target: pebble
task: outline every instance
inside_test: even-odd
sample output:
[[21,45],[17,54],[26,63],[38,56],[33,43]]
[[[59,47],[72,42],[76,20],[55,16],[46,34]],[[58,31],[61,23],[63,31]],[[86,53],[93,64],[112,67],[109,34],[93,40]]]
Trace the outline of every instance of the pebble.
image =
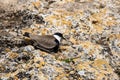
[[78,74],[82,76],[85,76],[85,71],[83,69],[82,71],[78,71]]
[[34,47],[30,45],[29,45],[25,47],[24,46],[24,51],[28,52],[32,52],[34,49]]

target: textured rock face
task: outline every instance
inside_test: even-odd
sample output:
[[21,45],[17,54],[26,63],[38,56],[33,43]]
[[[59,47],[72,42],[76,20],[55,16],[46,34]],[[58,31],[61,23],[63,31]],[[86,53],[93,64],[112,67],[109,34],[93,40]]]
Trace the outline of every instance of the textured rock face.
[[[26,5],[28,0],[0,0],[0,9],[2,10],[9,11],[22,10],[24,9],[25,4],[26,2]],[[29,1],[30,1],[31,0],[29,0]]]
[[[120,14],[120,2],[117,0],[4,0],[0,0],[0,79],[5,80],[19,80],[17,79],[26,80],[28,79],[33,80],[119,80],[120,74]],[[32,34],[43,35],[52,34],[56,32],[60,32],[64,34],[64,36],[68,41],[62,41],[59,52],[52,54],[41,51],[33,46],[29,44],[29,38],[23,37],[24,32],[28,32]]]

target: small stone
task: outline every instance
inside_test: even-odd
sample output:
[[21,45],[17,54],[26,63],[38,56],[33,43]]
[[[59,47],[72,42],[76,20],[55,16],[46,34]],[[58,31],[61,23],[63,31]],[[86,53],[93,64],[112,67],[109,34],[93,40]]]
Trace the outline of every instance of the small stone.
[[85,75],[85,71],[81,70],[83,71],[78,71],[78,74],[82,76]]
[[29,45],[25,47],[24,46],[24,51],[30,52],[34,50],[34,47],[30,45]]
[[11,35],[16,36],[17,36],[17,33],[15,32],[9,32]]

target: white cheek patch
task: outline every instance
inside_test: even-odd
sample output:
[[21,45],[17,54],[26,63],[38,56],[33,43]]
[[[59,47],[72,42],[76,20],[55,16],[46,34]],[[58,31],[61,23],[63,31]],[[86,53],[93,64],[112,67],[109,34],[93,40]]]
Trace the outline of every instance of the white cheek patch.
[[60,42],[61,41],[61,37],[60,37],[57,35],[52,35]]

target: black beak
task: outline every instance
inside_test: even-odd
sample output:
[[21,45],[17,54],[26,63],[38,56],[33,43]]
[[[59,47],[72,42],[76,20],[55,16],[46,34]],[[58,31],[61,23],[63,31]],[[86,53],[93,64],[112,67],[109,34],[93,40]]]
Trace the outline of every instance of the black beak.
[[65,41],[67,39],[63,37],[62,37]]

